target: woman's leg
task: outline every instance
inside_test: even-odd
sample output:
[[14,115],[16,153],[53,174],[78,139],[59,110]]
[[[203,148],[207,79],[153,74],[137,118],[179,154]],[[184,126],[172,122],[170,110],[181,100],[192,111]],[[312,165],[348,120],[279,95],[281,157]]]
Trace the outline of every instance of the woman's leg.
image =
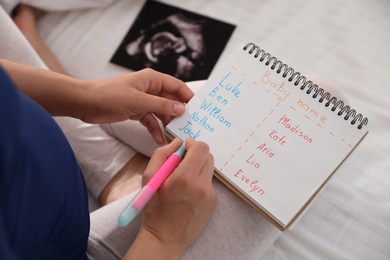
[[47,46],[44,42],[39,33],[37,28],[35,12],[31,7],[21,4],[16,7],[15,14],[13,18],[14,22],[34,49],[50,70],[54,71],[59,73],[66,74],[65,70],[62,67],[54,55]]

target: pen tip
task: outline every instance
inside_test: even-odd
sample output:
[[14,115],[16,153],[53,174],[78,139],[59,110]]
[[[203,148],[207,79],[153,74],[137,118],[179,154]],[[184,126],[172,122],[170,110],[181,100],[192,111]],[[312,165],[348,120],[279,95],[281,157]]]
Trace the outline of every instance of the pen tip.
[[118,221],[117,221],[119,226],[123,227],[127,226],[137,215],[138,213],[137,209],[136,211],[133,207],[127,207],[124,212],[119,216]]
[[119,217],[118,220],[118,225],[122,227],[123,227],[127,226],[130,221],[129,222],[126,218],[122,217]]
[[175,152],[175,154],[176,154],[181,158],[183,158],[186,152],[185,145],[185,141],[183,141],[181,145]]

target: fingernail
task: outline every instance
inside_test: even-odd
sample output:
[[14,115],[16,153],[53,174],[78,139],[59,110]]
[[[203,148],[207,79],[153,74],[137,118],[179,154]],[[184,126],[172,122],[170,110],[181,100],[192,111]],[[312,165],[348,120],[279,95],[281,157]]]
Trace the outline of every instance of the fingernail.
[[174,106],[174,112],[176,115],[180,115],[184,113],[185,109],[185,108],[184,104],[180,103],[176,103]]

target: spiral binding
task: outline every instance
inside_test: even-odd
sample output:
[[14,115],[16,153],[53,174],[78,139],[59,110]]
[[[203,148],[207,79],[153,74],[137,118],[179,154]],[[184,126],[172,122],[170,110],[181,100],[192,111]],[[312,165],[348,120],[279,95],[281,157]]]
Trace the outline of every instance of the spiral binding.
[[328,100],[325,104],[326,108],[332,105],[334,106],[330,109],[335,112],[338,107],[339,109],[338,116],[341,116],[345,113],[344,119],[347,121],[352,117],[351,124],[355,125],[358,120],[360,123],[357,128],[361,130],[363,126],[368,124],[368,118],[359,113],[353,109],[349,106],[344,104],[344,101],[338,99],[327,92],[311,81],[309,80],[303,75],[276,58],[272,56],[259,47],[253,43],[248,43],[242,48],[245,52],[250,46],[251,48],[248,53],[251,54],[255,52],[254,58],[261,56],[259,60],[267,66],[271,65],[270,69],[275,70],[277,67],[276,73],[281,74],[283,71],[282,77],[287,78],[290,83],[294,81],[293,85],[297,86],[302,83],[300,89],[304,91],[306,87],[307,89],[306,94],[311,94],[313,91],[314,93],[312,97],[315,98],[320,97],[318,101],[321,103],[325,100]]

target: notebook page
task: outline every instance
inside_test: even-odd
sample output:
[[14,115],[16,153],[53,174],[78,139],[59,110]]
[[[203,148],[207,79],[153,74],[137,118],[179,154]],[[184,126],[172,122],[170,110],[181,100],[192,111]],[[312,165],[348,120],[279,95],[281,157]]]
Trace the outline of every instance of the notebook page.
[[167,127],[167,131],[184,140],[189,137],[208,143],[215,160],[215,169],[233,185],[248,196],[252,201],[269,214],[282,226],[287,226],[305,204],[358,143],[367,131],[358,128],[333,111],[283,77],[246,52],[241,47],[236,50],[224,65],[219,67],[208,81],[188,104],[184,115],[173,120]]

